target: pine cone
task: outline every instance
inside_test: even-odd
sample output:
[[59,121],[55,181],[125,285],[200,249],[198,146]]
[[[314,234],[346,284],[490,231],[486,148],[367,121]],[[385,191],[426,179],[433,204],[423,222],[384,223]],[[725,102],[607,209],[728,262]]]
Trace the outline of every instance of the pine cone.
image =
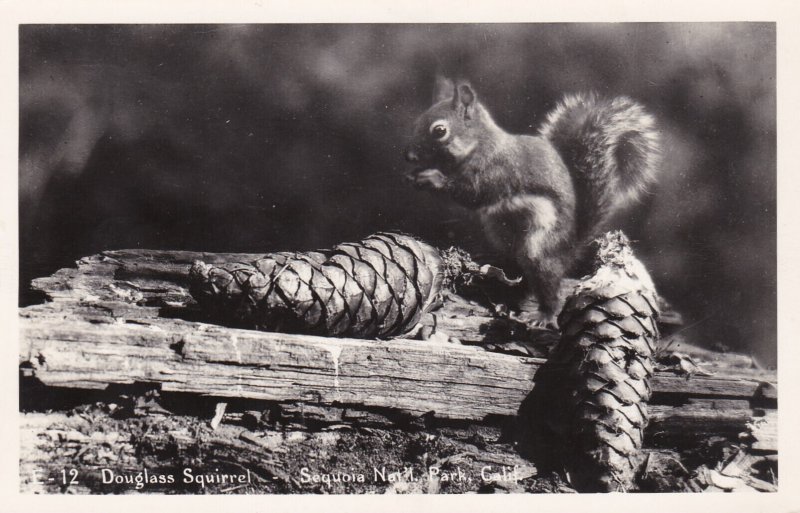
[[348,337],[388,337],[401,334],[413,328],[423,314],[431,308],[439,294],[443,280],[442,257],[437,249],[410,236],[391,233],[377,233],[357,243],[343,243],[328,251],[286,252],[272,253],[252,263],[229,263],[212,266],[196,260],[190,271],[190,293],[211,317],[224,323],[264,330]]
[[597,241],[599,245],[596,271],[578,284],[573,295],[568,298],[558,320],[563,335],[551,358],[565,373],[565,385],[569,387],[566,435],[573,452],[567,463],[571,481],[578,491],[625,491],[632,485],[647,419],[646,403],[651,395],[649,380],[653,372],[652,358],[658,336],[656,321],[658,313],[654,285],[642,263],[634,257],[625,235],[618,231],[609,233]]

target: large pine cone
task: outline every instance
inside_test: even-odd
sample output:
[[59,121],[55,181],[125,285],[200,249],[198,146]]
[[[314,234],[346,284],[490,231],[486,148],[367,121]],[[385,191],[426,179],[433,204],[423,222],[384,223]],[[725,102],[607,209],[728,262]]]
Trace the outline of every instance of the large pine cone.
[[568,298],[558,320],[563,335],[551,358],[552,363],[564,370],[564,384],[567,388],[566,436],[571,452],[567,465],[572,483],[578,491],[625,491],[632,485],[648,417],[646,404],[651,394],[649,380],[653,372],[652,358],[658,337],[656,318],[658,314],[655,290],[651,279],[641,262],[634,257],[626,237],[622,232],[611,232],[600,239],[596,271],[579,282],[573,295]]
[[321,251],[272,253],[252,263],[230,263],[211,265],[196,261],[190,271],[190,292],[204,310],[214,319],[224,323],[263,330],[348,337],[387,337],[402,334],[414,327],[422,315],[431,308],[439,294],[443,278],[442,257],[437,249],[410,236],[391,233],[377,233],[357,243],[343,243],[329,250]]

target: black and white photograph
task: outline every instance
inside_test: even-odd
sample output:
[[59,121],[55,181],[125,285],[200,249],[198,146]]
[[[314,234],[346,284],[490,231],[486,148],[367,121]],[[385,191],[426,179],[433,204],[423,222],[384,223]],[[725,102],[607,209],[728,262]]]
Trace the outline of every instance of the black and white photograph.
[[777,494],[782,488],[778,446],[778,369],[788,363],[778,357],[778,140],[777,33],[775,19],[745,21],[442,23],[22,23],[18,25],[18,281],[19,493],[23,495],[194,495],[535,494],[695,494],[713,492]]

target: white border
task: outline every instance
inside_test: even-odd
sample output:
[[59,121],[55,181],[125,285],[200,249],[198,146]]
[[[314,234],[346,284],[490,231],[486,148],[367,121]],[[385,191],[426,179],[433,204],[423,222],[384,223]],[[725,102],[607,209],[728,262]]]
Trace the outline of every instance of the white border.
[[[267,1],[114,0],[0,1],[0,101],[3,128],[0,140],[0,174],[0,324],[4,334],[1,406],[7,420],[0,429],[3,448],[0,465],[0,511],[24,511],[105,512],[112,508],[118,511],[155,511],[189,508],[198,512],[224,509],[246,511],[423,511],[440,510],[493,512],[519,510],[534,512],[614,511],[683,512],[800,512],[800,484],[797,462],[800,456],[792,437],[800,427],[797,398],[800,355],[795,339],[799,333],[797,292],[800,288],[799,249],[797,202],[800,197],[796,168],[800,160],[798,87],[799,10],[789,1],[772,0],[728,2],[643,0],[517,1],[419,0],[410,1],[298,0],[281,4]],[[19,495],[19,454],[17,361],[18,191],[18,24],[23,23],[284,23],[317,22],[551,22],[557,21],[776,21],[778,42],[778,105],[779,393],[780,467],[778,494],[686,494],[576,495],[342,496],[166,496],[136,495],[112,496]]]

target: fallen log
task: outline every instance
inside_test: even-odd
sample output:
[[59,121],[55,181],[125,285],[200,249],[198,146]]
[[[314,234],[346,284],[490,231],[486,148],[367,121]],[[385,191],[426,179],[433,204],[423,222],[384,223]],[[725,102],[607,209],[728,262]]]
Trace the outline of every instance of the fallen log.
[[[20,309],[21,323],[20,365],[23,372],[48,386],[101,389],[113,384],[149,383],[163,391],[295,403],[396,409],[414,415],[429,415],[444,419],[485,422],[495,417],[513,417],[532,388],[534,375],[544,360],[547,344],[515,339],[521,332],[480,305],[452,296],[441,310],[422,321],[463,343],[400,339],[377,341],[305,336],[236,329],[203,323],[185,286],[190,262],[198,258],[209,263],[257,259],[258,255],[129,250],[107,252],[80,260],[75,268],[60,270],[52,276],[35,280],[32,286],[50,301]],[[698,350],[694,356],[711,375],[679,375],[673,369],[660,370],[652,380],[654,416],[650,432],[682,432],[701,425],[706,432],[741,433],[752,423],[762,435],[762,445],[769,448],[774,417],[763,412],[776,408],[777,382],[775,373],[748,366],[746,357]],[[523,356],[486,350],[517,344],[540,356]],[[714,407],[719,400],[738,400],[736,409]]]

